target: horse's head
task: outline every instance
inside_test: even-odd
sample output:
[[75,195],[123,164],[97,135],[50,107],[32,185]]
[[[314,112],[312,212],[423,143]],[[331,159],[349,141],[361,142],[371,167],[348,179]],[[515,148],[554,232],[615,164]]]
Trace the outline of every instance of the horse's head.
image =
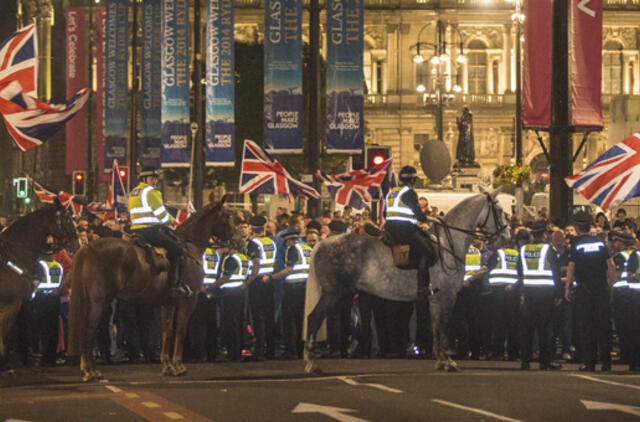
[[75,252],[78,247],[78,241],[77,234],[71,215],[67,209],[62,205],[60,201],[56,198],[51,208],[51,212],[48,212],[46,219],[47,234],[52,236],[54,241],[53,248],[57,250],[66,249],[70,252]]
[[480,188],[481,192],[485,195],[487,201],[486,212],[482,212],[479,217],[481,218],[480,223],[478,226],[485,235],[489,238],[501,237],[506,240],[510,240],[510,232],[504,212],[497,201],[497,197],[501,189],[496,189],[492,192],[485,191],[483,188]]
[[211,236],[224,244],[233,238],[235,233],[235,229],[232,215],[225,203],[227,195],[224,195],[220,202],[210,205],[212,208],[213,218],[220,223],[214,224],[212,228]]

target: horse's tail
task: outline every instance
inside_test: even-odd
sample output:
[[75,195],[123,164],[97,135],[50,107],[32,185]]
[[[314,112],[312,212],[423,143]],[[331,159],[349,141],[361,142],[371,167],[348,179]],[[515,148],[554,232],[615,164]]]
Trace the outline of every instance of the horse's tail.
[[83,247],[76,253],[73,262],[69,316],[68,356],[79,356],[82,352],[82,346],[89,310],[89,300],[85,283],[87,275],[84,274],[85,262],[90,256],[90,247]]

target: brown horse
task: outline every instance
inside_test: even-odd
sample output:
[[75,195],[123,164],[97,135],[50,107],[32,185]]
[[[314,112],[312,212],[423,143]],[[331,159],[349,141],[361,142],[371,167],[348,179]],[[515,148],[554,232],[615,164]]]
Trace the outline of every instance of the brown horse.
[[[187,372],[182,360],[183,345],[188,322],[197,302],[197,295],[172,301],[168,296],[167,263],[165,259],[154,256],[154,252],[142,248],[129,241],[112,238],[102,238],[80,249],[74,258],[69,323],[69,352],[71,356],[80,356],[84,382],[100,376],[93,357],[93,344],[97,328],[107,307],[114,298],[161,305],[162,335],[162,346],[161,357],[164,375],[181,375]],[[186,246],[187,256],[182,276],[185,283],[195,292],[201,291],[203,275],[201,258],[211,238],[221,241],[229,241],[233,235],[231,215],[223,205],[224,199],[220,203],[207,205],[192,216],[176,230],[177,238]],[[173,341],[173,359],[169,353]]]
[[[54,203],[46,206],[22,217],[16,221],[0,234],[0,368],[5,367],[5,345],[4,340],[14,324],[16,316],[24,301],[28,300],[32,291],[33,270],[38,260],[45,253],[66,247],[71,253],[77,249],[77,235],[70,215],[57,199]],[[49,235],[53,237],[54,244],[46,242]]]

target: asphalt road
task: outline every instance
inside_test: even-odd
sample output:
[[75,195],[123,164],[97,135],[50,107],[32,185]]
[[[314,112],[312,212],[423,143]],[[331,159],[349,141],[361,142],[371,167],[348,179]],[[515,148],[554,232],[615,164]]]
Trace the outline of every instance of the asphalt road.
[[99,382],[82,384],[76,367],[36,368],[17,369],[15,376],[0,375],[0,421],[119,421],[339,421],[348,422],[377,421],[591,421],[613,421],[640,420],[640,374],[630,374],[621,366],[615,366],[612,373],[580,373],[575,365],[565,365],[562,371],[544,372],[535,369],[525,372],[518,370],[518,362],[461,362],[462,372],[444,373],[433,369],[434,361],[384,360],[322,360],[325,376],[306,377],[300,361],[201,364],[190,365],[188,375],[179,378],[161,377],[159,365],[118,365],[101,368],[105,379]]

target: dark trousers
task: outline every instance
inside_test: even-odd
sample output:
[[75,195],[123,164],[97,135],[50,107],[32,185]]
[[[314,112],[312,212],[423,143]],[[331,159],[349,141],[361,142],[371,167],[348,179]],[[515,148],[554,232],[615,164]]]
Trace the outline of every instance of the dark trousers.
[[[169,275],[174,274],[175,266],[179,264],[179,259],[182,255],[182,249],[174,238],[170,235],[166,233],[167,228],[163,226],[153,226],[135,230],[134,233],[140,235],[149,243],[154,246],[163,248],[167,250],[167,257],[169,260],[171,267]],[[173,277],[168,277],[171,282]]]
[[457,351],[456,356],[459,358],[466,358],[470,350],[472,357],[479,357],[481,350],[481,335],[482,325],[477,313],[478,298],[473,297],[478,294],[473,286],[464,287],[458,292],[452,313],[451,325],[449,335],[449,343],[453,349],[457,342]]
[[190,354],[190,358],[197,361],[208,361],[212,362],[216,359],[218,343],[217,312],[217,301],[213,294],[201,292],[198,296],[197,304],[189,322],[187,338],[188,347]]
[[427,357],[432,356],[433,337],[432,332],[430,311],[429,304],[429,298],[426,296],[414,302],[416,314],[416,325],[415,344],[419,351]]
[[133,362],[140,360],[142,354],[144,359],[148,361],[155,360],[155,344],[157,339],[157,335],[154,324],[155,320],[154,307],[148,304],[133,303],[122,300],[118,300],[117,305],[119,316],[119,320],[122,326],[118,328],[123,330],[124,340],[130,361]]
[[245,290],[240,287],[223,289],[222,315],[223,321],[223,340],[227,348],[230,360],[237,361],[241,359],[242,355],[242,349],[244,345],[243,327],[245,299]]
[[249,296],[252,326],[256,341],[255,346],[254,355],[258,357],[265,357],[265,342],[266,344],[266,357],[273,358],[275,353],[275,331],[274,308],[274,287],[272,281],[266,283],[262,282],[262,277],[259,276],[249,284]]
[[99,350],[104,360],[108,362],[111,360],[111,354],[110,352],[111,348],[110,325],[111,319],[113,312],[113,303],[106,307],[106,311],[102,319],[97,328],[96,341]]
[[500,359],[504,357],[506,344],[506,350],[509,358],[516,359],[519,355],[519,323],[518,319],[519,295],[519,289],[514,288],[509,291],[506,290],[506,285],[491,285],[491,305],[490,305],[492,316],[492,350],[494,357]]
[[539,359],[541,365],[547,365],[552,362],[554,353],[553,346],[552,315],[554,303],[555,291],[555,287],[539,286],[523,287],[523,300],[521,308],[521,342],[522,362],[530,362],[532,358],[534,333],[537,329],[540,350]]
[[583,343],[583,357],[586,366],[591,369],[595,368],[596,359],[598,352],[602,363],[606,367],[611,365],[611,339],[610,306],[610,295],[608,286],[604,284],[600,286],[588,286],[579,284],[576,290],[575,305],[575,310],[580,328],[581,335],[581,339]]
[[339,300],[336,304],[329,309],[327,316],[327,332],[329,344],[332,352],[335,353],[339,352],[342,358],[346,358],[348,353],[349,338],[351,331],[351,327],[350,320],[351,316],[352,296],[348,295]]
[[630,295],[631,321],[629,351],[629,369],[631,370],[640,371],[640,290],[633,290]]
[[386,320],[388,325],[389,338],[390,342],[390,351],[389,355],[383,357],[400,358],[407,358],[407,349],[410,335],[409,324],[413,310],[413,302],[405,302],[386,300],[387,316]]
[[620,357],[622,362],[629,362],[629,353],[633,320],[631,301],[631,290],[627,287],[623,287],[621,288],[612,288],[612,308],[613,318],[617,335],[619,340],[620,352]]
[[384,300],[368,293],[360,292],[358,301],[361,320],[361,324],[359,354],[359,358],[371,358],[371,354],[373,333],[372,328],[372,318],[375,322],[378,345],[380,349],[380,354],[384,356],[389,353],[389,346],[390,342],[387,323],[385,317],[386,313]]
[[42,357],[42,363],[49,365],[54,365],[57,357],[57,350],[59,335],[59,322],[60,300],[59,296],[53,294],[37,293],[35,297],[32,301],[32,306],[35,325],[35,331],[38,335]]
[[306,287],[306,283],[301,282],[299,283],[285,283],[282,305],[283,331],[285,347],[285,356],[289,358],[301,358],[303,350],[302,330],[303,324]]

